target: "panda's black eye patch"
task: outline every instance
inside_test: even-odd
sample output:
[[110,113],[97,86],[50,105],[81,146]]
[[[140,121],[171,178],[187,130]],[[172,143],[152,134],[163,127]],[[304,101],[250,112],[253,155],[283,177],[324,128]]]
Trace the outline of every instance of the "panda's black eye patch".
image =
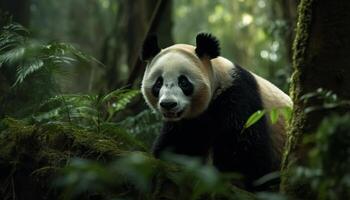
[[159,95],[159,92],[163,84],[163,79],[160,75],[160,77],[158,77],[156,81],[152,87],[152,94],[156,97],[160,96]]
[[181,89],[182,89],[183,93],[187,96],[191,95],[193,92],[194,88],[192,84],[187,78],[186,76],[182,75],[180,76],[179,76],[178,80],[178,84]]

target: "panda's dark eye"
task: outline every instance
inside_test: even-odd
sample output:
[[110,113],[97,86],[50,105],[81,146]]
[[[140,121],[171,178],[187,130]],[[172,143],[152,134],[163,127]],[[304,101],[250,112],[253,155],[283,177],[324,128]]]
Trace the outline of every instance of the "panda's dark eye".
[[160,75],[160,77],[158,77],[152,88],[152,94],[156,97],[160,96],[159,95],[159,92],[163,84],[163,79]]
[[178,80],[178,84],[181,89],[182,89],[183,93],[187,96],[191,95],[193,92],[193,88],[194,90],[192,83],[188,80],[186,76],[182,75],[180,76],[179,76]]

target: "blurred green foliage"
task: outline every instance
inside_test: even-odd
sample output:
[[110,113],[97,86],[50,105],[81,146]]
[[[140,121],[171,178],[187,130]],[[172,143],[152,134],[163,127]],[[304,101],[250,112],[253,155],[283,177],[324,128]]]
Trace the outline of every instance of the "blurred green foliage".
[[[124,117],[118,120],[117,115],[121,112],[125,111],[127,107],[139,94],[139,90],[119,89],[106,94],[61,94],[58,85],[48,85],[44,87],[54,91],[55,97],[50,93],[38,102],[33,103],[36,108],[21,115],[22,120],[15,120],[11,118],[4,118],[0,125],[0,184],[2,189],[0,195],[6,199],[15,198],[25,192],[32,198],[44,197],[54,199],[176,199],[179,193],[182,199],[220,198],[231,199],[255,199],[253,195],[234,187],[230,181],[234,180],[235,176],[221,174],[215,170],[213,166],[203,164],[198,160],[186,157],[171,155],[166,156],[168,162],[159,161],[149,154],[151,144],[159,129],[160,117],[146,110],[135,116]],[[87,62],[95,61],[73,47],[62,43],[58,45],[46,44],[40,44],[30,47],[36,51],[28,56],[26,54],[28,47],[22,44],[34,44],[27,35],[19,35],[18,31],[26,30],[18,25],[10,25],[2,31],[3,58],[0,63],[9,69],[13,69],[14,82],[13,88],[20,87],[34,80],[44,81],[34,76],[44,69],[47,73],[43,76],[54,80],[57,70],[51,71],[50,68],[60,68],[62,64],[70,64],[75,61],[74,57],[83,58]],[[26,189],[22,188],[21,183],[27,181],[31,183]],[[30,64],[32,58],[41,61]],[[39,89],[34,85],[30,85],[35,89]],[[20,53],[11,53],[15,51]]]
[[311,106],[309,106],[305,109],[305,113],[307,113],[325,110],[339,109],[349,109],[350,107],[350,101],[347,100],[339,99],[337,95],[333,92],[322,88],[318,88],[316,91],[308,93],[304,95],[300,98],[304,103],[309,103],[310,101],[314,101],[320,102],[319,105],[315,104]]
[[277,10],[281,9],[277,1],[271,0],[239,0],[233,1],[213,0],[200,0],[196,1],[182,0],[173,1],[175,10],[174,15],[175,25],[173,30],[173,34],[177,42],[195,44],[195,34],[202,31],[210,32],[217,36],[220,42],[222,55],[232,61],[237,63],[270,80],[285,91],[287,91],[287,86],[290,69],[290,62],[287,54],[289,46],[286,42],[286,33],[290,27],[282,16]]
[[[139,96],[139,90],[116,89],[111,92],[100,92],[101,85],[105,84],[101,74],[106,68],[93,57],[101,57],[103,46],[106,41],[110,47],[126,46],[125,41],[107,38],[123,30],[118,30],[116,24],[119,20],[120,2],[111,0],[86,1],[54,0],[32,0],[30,31],[16,24],[9,24],[1,28],[0,39],[0,119],[0,197],[4,199],[27,198],[33,197],[51,199],[269,199],[282,200],[292,198],[276,193],[263,192],[253,195],[233,186],[232,181],[240,180],[238,174],[222,174],[210,165],[204,165],[196,159],[175,155],[167,155],[163,161],[155,159],[150,154],[150,147],[160,128],[160,117],[149,110],[137,109],[136,115],[129,107]],[[290,28],[282,16],[278,1],[270,0],[217,0],[213,1],[207,0],[174,0],[173,5],[173,34],[177,43],[187,43],[194,44],[195,35],[201,31],[211,32],[221,40],[222,55],[242,65],[273,82],[286,91],[290,69],[290,63],[287,53],[290,46],[285,37]],[[350,192],[350,143],[349,126],[350,116],[346,113],[342,115],[331,115],[324,119],[317,131],[303,141],[311,150],[305,165],[296,167],[294,181],[304,182],[309,188],[301,188],[314,195],[314,199],[350,199]],[[348,110],[350,102],[342,101],[332,92],[320,89],[301,97],[305,102],[310,101],[321,102],[305,109],[306,113],[337,109]],[[290,111],[280,112],[275,109],[268,112],[272,122],[281,114],[290,117]],[[248,128],[263,116],[264,110],[252,116],[245,127]],[[125,71],[126,63],[126,55],[123,51],[119,67]],[[4,118],[5,115],[21,119]]]
[[308,152],[308,154],[299,156],[305,156],[304,161],[298,166],[294,166],[290,175],[294,187],[298,190],[303,191],[305,198],[326,200],[346,199],[350,199],[350,133],[350,128],[349,124],[350,120],[350,116],[348,112],[350,108],[350,102],[339,97],[333,92],[319,87],[316,91],[308,93],[302,96],[301,99],[307,106],[304,111],[307,114],[311,114],[326,113],[319,126],[315,131],[306,133],[302,141],[301,141],[304,148],[302,152]]
[[350,199],[350,135],[349,128],[350,117],[349,113],[344,115],[332,115],[324,119],[321,124],[316,133],[306,137],[304,141],[307,145],[312,146],[312,148],[308,156],[308,163],[304,166],[297,167],[295,170],[295,174],[294,181],[301,181],[307,184],[315,196],[314,198],[322,200],[329,199],[329,200],[346,199]]
[[[164,161],[157,160],[150,155],[150,147],[159,130],[161,125],[159,116],[135,103],[140,96],[138,90],[114,89],[107,92],[100,89],[106,84],[102,74],[107,69],[93,57],[101,57],[103,46],[126,46],[125,42],[110,36],[120,33],[118,23],[121,2],[110,0],[87,1],[83,0],[32,0],[30,31],[18,25],[12,24],[2,27],[0,38],[0,68],[1,72],[0,93],[0,183],[0,196],[7,200],[32,192],[46,199],[254,199],[273,199],[280,200],[288,198],[278,193],[260,193],[253,195],[233,186],[231,182],[240,179],[236,174],[222,174],[210,165],[204,165],[196,159],[175,155],[167,155]],[[187,43],[194,44],[195,35],[201,31],[211,32],[221,40],[222,55],[277,84],[287,92],[290,68],[286,35],[290,28],[282,16],[278,1],[270,0],[214,0],[174,0],[173,5],[173,34],[177,43]],[[337,115],[325,119],[317,132],[305,141],[313,147],[307,165],[297,168],[297,178],[310,183],[310,190],[315,191],[318,199],[345,199],[349,197],[350,146],[348,130],[349,115]],[[303,99],[327,99],[321,106],[307,108],[306,112],[349,106],[348,102],[339,103],[337,97],[329,91],[320,90],[307,95]],[[124,69],[115,75],[118,79],[126,74],[126,50],[122,47],[122,53],[118,67]],[[281,113],[277,110],[270,110],[269,115],[273,122]],[[247,128],[263,116],[256,114],[250,119]],[[10,116],[19,119],[4,118]],[[109,52],[114,59],[114,52]],[[28,183],[24,188],[22,183]],[[290,116],[289,110],[285,115]]]
[[71,45],[58,42],[52,42],[47,44],[43,44],[33,39],[29,36],[29,31],[20,25],[16,24],[9,24],[0,28],[0,66],[1,74],[4,78],[1,83],[0,89],[2,94],[0,97],[1,106],[0,107],[0,116],[9,115],[23,117],[35,111],[38,104],[47,98],[59,92],[59,88],[57,78],[60,74],[64,74],[64,68],[70,66],[75,62],[86,62],[97,61],[92,57],[88,56],[75,48]]
[[[289,51],[291,44],[287,36],[292,30],[290,19],[286,19],[280,2],[275,0],[212,0],[198,0],[194,1],[184,0],[173,0],[172,5],[173,10],[172,19],[173,23],[172,34],[176,43],[185,43],[194,44],[196,34],[201,31],[210,32],[217,36],[221,44],[223,56],[270,80],[285,91],[288,90],[289,77],[291,69]],[[31,30],[35,37],[46,42],[54,40],[65,41],[74,45],[97,58],[103,58],[106,45],[110,48],[111,52],[106,52],[113,57],[118,57],[118,72],[115,76],[119,79],[124,79],[131,66],[127,66],[127,54],[126,41],[113,35],[124,35],[127,28],[124,19],[128,17],[121,14],[125,8],[125,2],[109,0],[88,1],[84,0],[71,1],[67,0],[58,1],[52,0],[33,0],[31,7]],[[77,65],[72,70],[74,79],[69,83],[64,83],[64,90],[73,91],[85,91],[98,90],[103,87],[104,69],[97,67],[93,64]],[[123,55],[113,55],[112,49],[117,45]]]
[[[168,163],[154,159],[148,155],[140,152],[134,152],[132,153],[123,155],[121,158],[107,165],[102,165],[96,162],[78,159],[73,160],[71,165],[62,172],[63,176],[56,180],[56,184],[63,189],[63,193],[69,199],[78,197],[87,192],[91,193],[92,191],[103,192],[102,194],[110,194],[109,198],[115,197],[119,199],[192,199],[192,200],[205,198],[210,199],[215,199],[219,198],[228,199],[256,199],[253,195],[238,189],[231,185],[230,181],[234,175],[226,175],[220,174],[211,166],[202,165],[200,161],[192,158],[176,155],[166,155]],[[124,191],[115,192],[119,190],[124,187]],[[113,173],[113,176],[108,175]]]

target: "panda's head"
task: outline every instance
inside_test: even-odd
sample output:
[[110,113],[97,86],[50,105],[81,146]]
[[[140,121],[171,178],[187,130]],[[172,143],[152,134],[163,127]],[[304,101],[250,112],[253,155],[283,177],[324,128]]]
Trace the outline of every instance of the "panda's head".
[[171,46],[162,50],[158,47],[156,36],[150,36],[145,40],[142,51],[142,60],[147,61],[147,65],[142,82],[142,93],[149,106],[155,110],[160,112],[164,120],[169,121],[177,121],[183,119],[193,118],[199,115],[207,109],[213,94],[213,70],[210,60],[219,56],[219,45],[217,40],[209,34],[201,33],[196,36],[196,47],[190,45],[178,44]]

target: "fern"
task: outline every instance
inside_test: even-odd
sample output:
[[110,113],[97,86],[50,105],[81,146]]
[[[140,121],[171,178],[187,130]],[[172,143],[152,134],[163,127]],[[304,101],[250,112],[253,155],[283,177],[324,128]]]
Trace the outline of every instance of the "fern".
[[[153,116],[149,113],[143,112],[138,115],[133,119],[130,117],[122,123],[114,123],[118,118],[118,114],[126,108],[140,92],[137,90],[119,89],[111,92],[105,95],[99,95],[91,94],[87,95],[75,94],[62,94],[54,96],[43,88],[55,81],[54,76],[63,66],[68,66],[78,62],[92,62],[101,63],[94,58],[79,51],[72,45],[60,42],[52,42],[48,44],[39,43],[29,38],[29,32],[20,25],[11,24],[0,29],[0,66],[13,72],[14,76],[10,85],[13,85],[12,89],[21,91],[25,99],[30,99],[31,103],[46,100],[38,106],[30,104],[25,106],[22,110],[26,110],[26,114],[35,111],[28,118],[31,122],[40,124],[47,123],[68,123],[74,126],[103,134],[108,134],[114,137],[120,137],[122,141],[128,141],[138,147],[145,149],[144,143],[139,142],[139,138],[147,138],[143,136],[152,136],[157,132],[158,127],[152,127],[155,121]],[[27,92],[27,87],[34,87],[33,83],[41,88],[34,89],[35,93]],[[129,126],[134,123],[136,126]],[[152,131],[154,134],[147,134]],[[10,94],[8,99],[12,99]],[[143,130],[145,134],[140,134]],[[4,107],[10,107],[9,104]],[[129,124],[125,123],[129,120]]]
[[[79,95],[75,94],[69,95],[58,95],[45,101],[41,105],[39,110],[32,117],[33,122],[37,124],[48,123],[68,123],[73,126],[100,134],[108,135],[112,137],[117,141],[121,141],[121,145],[130,145],[126,148],[130,149],[147,151],[150,142],[154,137],[144,142],[143,138],[136,134],[131,133],[125,123],[118,123],[112,122],[114,116],[121,111],[125,109],[130,102],[139,94],[139,90],[118,89],[106,95]],[[142,118],[141,116],[137,116],[136,119]],[[145,133],[144,135],[150,136]]]
[[139,90],[134,90],[118,89],[104,96],[98,95],[79,95],[75,94],[67,95],[58,95],[42,103],[38,112],[33,115],[32,118],[35,122],[44,123],[50,121],[60,121],[73,123],[84,128],[100,130],[101,124],[111,122],[114,116],[121,111],[125,109],[128,104],[139,94]]
[[107,103],[109,106],[107,110],[108,114],[107,122],[108,121],[110,121],[116,113],[126,108],[126,107],[131,101],[131,100],[139,94],[139,92],[138,90],[134,90],[118,89],[108,94],[101,99],[102,103]]
[[41,44],[29,39],[29,32],[22,26],[15,24],[10,24],[10,25],[3,27],[0,32],[0,67],[6,64],[13,65],[17,70],[16,81],[15,79],[14,87],[22,83],[27,77],[43,68],[47,71],[55,70],[62,65],[70,65],[78,60],[82,62],[96,62],[102,64],[94,58],[83,53],[71,45],[60,42],[52,42],[48,44]]
[[16,81],[14,85],[16,85],[23,82],[23,81],[26,77],[32,73],[33,73],[41,68],[44,64],[42,60],[38,59],[33,59],[32,61],[28,61],[18,67],[17,72],[17,77]]
[[[94,58],[79,51],[72,45],[60,42],[41,43],[35,40],[30,38],[29,31],[20,25],[16,24],[10,24],[0,28],[0,72],[6,76],[7,85],[11,86],[0,96],[0,117],[7,115],[17,117],[26,117],[37,109],[38,104],[44,100],[58,94],[59,89],[56,75],[64,73],[64,67],[73,65],[79,62],[95,62],[101,64]],[[63,114],[69,118],[84,115],[73,113],[69,113],[68,108],[73,106],[72,105],[59,109],[49,115],[42,113],[37,116],[37,119],[53,117],[55,113]],[[79,111],[80,113],[86,111]]]
[[27,47],[26,46],[28,45],[27,40],[28,31],[23,27],[17,24],[11,24],[1,28],[0,35],[0,67],[5,63],[13,64],[14,63],[19,61],[24,55]]
[[[22,58],[25,52],[25,47],[21,46],[20,47],[16,47],[11,49],[7,51],[1,52],[0,59],[0,67],[5,63],[13,64],[19,60],[20,60],[21,56]],[[3,47],[0,49],[6,49],[9,47]],[[7,46],[9,46],[8,44]]]
[[158,134],[161,127],[161,119],[160,115],[148,109],[141,112],[135,116],[130,116],[118,123],[119,126],[123,127],[127,130],[129,134],[133,135],[138,139],[143,142],[149,147],[150,147],[154,140],[154,139]]

